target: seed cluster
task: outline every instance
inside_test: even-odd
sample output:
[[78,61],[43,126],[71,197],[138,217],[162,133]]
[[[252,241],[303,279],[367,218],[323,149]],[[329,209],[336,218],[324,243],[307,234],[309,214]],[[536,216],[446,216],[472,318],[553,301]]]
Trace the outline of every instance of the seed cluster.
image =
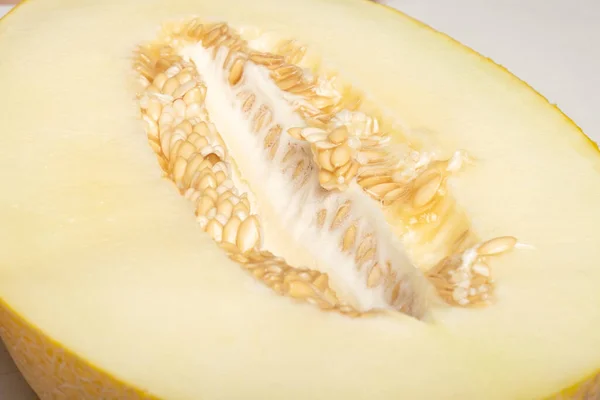
[[[478,240],[470,228],[466,214],[460,211],[453,198],[448,196],[447,181],[469,158],[462,152],[456,152],[452,158],[445,160],[431,159],[411,148],[407,160],[391,150],[389,134],[381,131],[379,120],[358,110],[361,100],[360,93],[346,89],[345,95],[323,81],[323,77],[313,77],[294,66],[284,66],[285,52],[281,52],[283,57],[277,65],[280,70],[294,69],[296,82],[303,87],[310,86],[300,94],[307,100],[296,107],[296,111],[306,118],[309,127],[288,129],[288,134],[298,140],[310,142],[314,161],[319,169],[319,182],[324,189],[342,191],[354,180],[375,200],[384,207],[392,205],[407,222],[407,230],[412,237],[418,237],[420,243],[427,243],[425,247],[433,255],[444,254],[427,272],[428,277],[444,300],[452,305],[465,306],[487,304],[493,290],[489,267],[481,261],[472,265],[463,261],[465,245],[477,245]],[[387,278],[378,264],[371,268],[367,278],[369,287],[373,287]],[[354,227],[350,226],[342,246],[344,250],[354,239]],[[273,79],[277,80],[277,74],[272,74]]]
[[447,257],[427,273],[430,279],[435,282],[443,299],[450,303],[456,303],[461,306],[470,305],[479,305],[488,303],[493,290],[490,269],[486,259],[508,252],[516,246],[518,240],[511,236],[504,236],[495,238],[472,247],[460,254]]
[[342,230],[339,250],[352,256],[357,271],[365,277],[367,288],[381,290],[387,303],[397,310],[412,315],[422,315],[424,306],[420,302],[417,296],[413,295],[414,288],[410,287],[409,278],[403,276],[397,264],[399,260],[391,260],[381,256],[384,245],[378,241],[374,230],[363,220],[349,218],[354,214],[352,208],[354,204],[350,201],[345,201],[337,206],[334,211],[328,214],[325,209],[321,210],[318,215],[318,223],[321,228],[331,231]]
[[[324,76],[313,76],[295,64],[302,60],[306,49],[295,41],[283,41],[270,53],[255,51],[224,23],[203,25],[197,19],[169,26],[155,44],[140,48],[136,60],[136,70],[140,73],[144,89],[140,97],[140,105],[151,145],[165,174],[174,182],[182,194],[196,205],[196,214],[199,224],[228,254],[276,292],[331,310],[354,316],[361,314],[338,299],[328,284],[328,276],[317,271],[291,267],[281,259],[263,249],[260,222],[246,193],[234,184],[232,162],[225,144],[210,119],[204,106],[206,88],[193,63],[178,56],[176,49],[183,44],[196,43],[213,52],[214,60],[222,47],[228,51],[223,66],[229,86],[236,87],[244,81],[244,70],[249,62],[267,68],[271,78],[305,122],[305,126],[283,129],[274,119],[273,111],[251,90],[242,88],[236,93],[243,115],[252,122],[252,131],[261,137],[270,161],[276,159],[293,180],[305,185],[313,168],[318,170],[318,182],[325,191],[323,199],[346,190],[353,181],[381,205],[398,209],[407,226],[408,236],[419,237],[419,243],[427,243],[435,254],[445,255],[425,274],[446,302],[460,306],[478,305],[487,301],[493,287],[485,257],[509,251],[511,245],[493,254],[485,248],[493,246],[494,240],[473,247],[477,240],[470,229],[466,216],[456,211],[454,200],[447,194],[446,180],[456,169],[456,160],[413,162],[412,168],[390,148],[390,135],[381,131],[379,119],[360,111],[362,96],[351,88],[340,89]],[[367,288],[382,288],[386,301],[398,310],[413,315],[411,294],[391,260],[382,259],[374,232],[352,216],[352,202],[341,202],[333,211],[323,208],[314,216],[318,228],[341,231],[340,250],[354,257],[355,265],[364,274]],[[281,147],[282,135],[297,141],[298,145],[288,142]],[[310,159],[301,143],[309,143]]]
[[[425,307],[423,296],[416,293],[410,274],[398,272],[406,268],[413,268],[405,259],[389,260],[381,249],[387,245],[377,241],[374,227],[368,218],[361,218],[360,209],[355,207],[351,214],[352,202],[343,195],[328,192],[320,194],[322,201],[330,205],[317,213],[317,227],[324,228],[325,221],[328,221],[329,229],[324,229],[331,237],[339,239],[345,252],[352,258],[356,269],[346,273],[360,275],[366,288],[373,289],[374,295],[396,310],[419,317],[423,314]],[[309,149],[301,143],[290,142],[290,132],[294,132],[297,128],[290,128],[284,133],[281,125],[267,102],[242,83],[246,82],[242,71],[242,76],[233,83],[229,80],[233,94],[238,100],[242,116],[250,122],[251,132],[263,143],[263,147],[273,167],[280,169],[299,190],[309,182],[314,183],[311,177],[317,177],[313,172],[318,162],[311,162]],[[285,56],[268,53],[258,53],[251,50],[244,50],[245,46],[239,46],[234,50],[228,49],[228,58],[246,59],[246,66],[250,63],[262,66],[276,73],[281,72]],[[345,149],[344,143],[339,143],[337,156],[334,152],[332,159],[342,173],[353,170],[348,160],[340,160],[340,151]],[[335,139],[349,130],[340,119],[337,132],[329,136],[332,140],[340,142],[342,139],[347,142],[349,137]],[[299,80],[299,86],[285,86],[286,90],[296,90],[300,93],[306,92],[306,86]],[[274,79],[280,88],[289,80],[283,79],[278,81]],[[378,274],[380,264],[389,266]],[[302,71],[297,67],[289,68],[285,66],[288,71]],[[357,126],[361,119],[347,121]],[[349,221],[350,214],[355,216],[355,220]],[[245,51],[246,54],[239,55],[235,53]],[[381,279],[373,279],[377,275]]]
[[156,66],[157,73],[139,102],[147,125],[149,143],[159,158],[159,162],[165,173],[176,185],[182,194],[196,204],[196,215],[201,226],[214,239],[219,242],[223,240],[238,245],[242,252],[255,248],[260,244],[260,235],[255,215],[250,215],[250,204],[246,193],[239,193],[231,179],[230,165],[226,162],[227,156],[227,149],[216,129],[209,119],[203,104],[206,88],[197,75],[193,65],[182,60],[178,60],[170,64],[163,62]]
[[356,317],[362,315],[349,305],[340,302],[335,293],[330,287],[328,276],[318,271],[302,268],[294,268],[290,266],[282,259],[267,251],[252,251],[241,253],[233,246],[226,244],[222,244],[222,248],[229,253],[231,258],[241,264],[256,277],[277,293],[281,295],[285,295],[301,301],[305,301],[328,311],[336,311],[349,316]]
[[[137,58],[137,69],[147,81],[139,99],[150,145],[158,157],[159,163],[168,178],[172,180],[183,195],[195,204],[197,220],[202,228],[236,261],[277,293],[316,305],[325,310],[337,311],[350,316],[360,316],[353,308],[338,300],[334,291],[329,288],[327,275],[316,271],[291,267],[283,260],[261,249],[261,231],[258,218],[252,211],[248,195],[237,188],[231,178],[233,173],[226,146],[209,118],[204,105],[206,88],[193,65],[174,55],[172,47],[165,45],[159,48],[152,46],[140,48]],[[213,30],[208,30],[206,34],[211,40]],[[237,60],[232,62],[232,71],[236,69]]]
[[359,167],[358,162],[354,159],[358,144],[356,141],[351,141],[346,127],[339,127],[328,133],[321,129],[317,128],[291,128],[288,132],[293,138],[310,142],[314,160],[319,169],[319,182],[324,189],[331,190],[343,190],[347,189],[349,183],[356,177]]
[[[331,191],[345,191],[353,180],[370,196],[382,206],[392,208],[406,223],[407,237],[412,237],[414,243],[435,260],[431,266],[437,267],[449,257],[460,256],[459,245],[475,244],[479,241],[470,228],[467,214],[461,211],[453,198],[448,195],[447,181],[469,158],[463,151],[456,152],[452,158],[445,160],[437,160],[433,157],[409,147],[407,154],[394,152],[389,133],[382,131],[379,119],[359,110],[363,95],[350,88],[340,89],[333,84],[335,77],[315,76],[295,66],[285,64],[286,52],[276,49],[281,57],[272,69],[276,71],[294,71],[295,82],[303,91],[290,91],[290,94],[299,94],[303,101],[292,100],[297,112],[305,118],[308,126],[289,129],[287,133],[295,139],[310,142],[314,162],[319,170],[319,182],[324,189]],[[430,279],[440,293],[445,293],[446,287],[439,285],[440,279]],[[451,304],[463,306],[475,304],[460,302],[447,298]],[[281,78],[281,74],[271,72],[271,77],[276,81]],[[433,268],[427,275],[433,277],[439,268]],[[492,288],[492,282],[489,278],[484,284]]]

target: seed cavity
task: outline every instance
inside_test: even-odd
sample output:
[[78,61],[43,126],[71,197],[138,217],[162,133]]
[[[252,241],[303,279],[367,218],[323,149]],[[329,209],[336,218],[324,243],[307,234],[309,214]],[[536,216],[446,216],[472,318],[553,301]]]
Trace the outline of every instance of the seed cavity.
[[[156,155],[159,166],[184,197],[194,203],[196,219],[201,227],[231,258],[277,294],[356,318],[389,309],[422,319],[435,296],[454,306],[479,306],[489,304],[494,289],[489,259],[514,249],[517,239],[507,235],[482,242],[471,229],[469,219],[452,197],[446,184],[469,159],[461,150],[448,159],[439,159],[425,150],[407,145],[400,152],[391,138],[404,135],[392,128],[391,120],[376,114],[360,92],[337,79],[337,75],[299,67],[308,49],[295,40],[282,40],[268,52],[255,50],[226,23],[206,24],[195,19],[166,25],[158,39],[137,49],[134,65],[142,83],[138,98],[149,144]],[[264,230],[255,193],[263,182],[247,183],[235,160],[240,150],[230,151],[234,133],[241,140],[259,145],[244,150],[258,154],[262,168],[277,172],[287,179],[287,213],[281,212],[284,222],[302,234],[303,245],[317,258],[325,260],[329,271],[292,266],[265,248],[269,233]],[[213,92],[229,97],[230,117],[247,121],[247,132],[221,132],[206,105]],[[394,230],[389,221],[401,221],[400,229]]]

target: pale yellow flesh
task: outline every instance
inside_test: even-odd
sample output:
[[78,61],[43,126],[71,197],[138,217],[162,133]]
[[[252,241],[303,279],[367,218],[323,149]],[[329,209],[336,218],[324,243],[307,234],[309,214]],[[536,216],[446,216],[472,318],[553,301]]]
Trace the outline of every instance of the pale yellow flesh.
[[[290,2],[261,0],[245,6],[246,1],[49,1],[31,0],[0,24],[0,88],[0,178],[4,185],[0,195],[0,296],[33,324],[94,364],[132,384],[168,399],[310,398],[505,399],[543,398],[588,376],[600,367],[600,268],[598,264],[600,236],[600,159],[596,150],[567,119],[513,77],[440,36],[392,12],[358,1],[342,0]],[[432,131],[443,146],[467,149],[479,162],[456,179],[454,193],[470,216],[481,238],[512,234],[535,249],[520,249],[493,262],[499,301],[484,310],[438,310],[435,324],[420,323],[406,317],[351,320],[276,296],[227,258],[196,225],[190,204],[160,175],[158,165],[146,141],[131,86],[130,52],[140,41],[152,39],[163,20],[193,15],[224,20],[234,24],[273,28],[305,42],[335,68],[412,128]]]

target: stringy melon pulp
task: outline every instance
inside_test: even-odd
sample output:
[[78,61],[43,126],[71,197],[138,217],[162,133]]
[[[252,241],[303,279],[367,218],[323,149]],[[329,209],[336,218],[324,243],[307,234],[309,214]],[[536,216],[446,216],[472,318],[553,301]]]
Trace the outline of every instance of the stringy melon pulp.
[[[515,78],[444,37],[384,8],[353,1],[253,2],[251,8],[242,1],[111,2],[31,0],[0,24],[2,99],[0,168],[5,188],[0,195],[0,233],[4,242],[0,260],[0,294],[4,302],[46,335],[110,375],[162,398],[416,398],[522,399],[545,398],[592,376],[600,366],[598,242],[600,161],[597,150],[571,122]],[[216,213],[199,212],[201,181],[185,177],[176,163],[186,150],[168,151],[174,141],[159,138],[174,129],[152,133],[150,103],[157,99],[177,117],[176,88],[152,83],[159,73],[177,74],[177,65],[191,67],[190,88],[192,131],[206,123],[212,170],[220,161],[240,208],[222,213],[257,222],[224,247]],[[332,182],[322,150],[331,149],[336,118],[314,119],[293,101],[316,101],[310,85],[291,96],[297,86],[272,79],[275,67],[252,51],[282,52],[286,63],[302,65],[307,82],[321,74],[335,74],[338,82],[352,85],[342,109],[351,114],[378,120],[379,131],[353,141],[358,175]],[[415,148],[426,169],[394,165],[402,195],[369,192],[361,152],[378,133],[385,134],[378,148],[393,157]],[[223,21],[248,44],[232,51],[245,62],[242,75],[232,73],[233,62],[223,64],[231,49],[210,52],[210,26],[190,33],[192,16],[201,24]],[[449,256],[451,269],[487,264],[493,276],[484,283],[493,296],[455,296],[460,283],[438,267]],[[279,147],[291,143],[299,150],[291,169],[283,169],[285,153],[265,137],[274,125],[252,132],[256,114],[243,115],[249,91],[270,108],[273,124],[280,126]],[[377,238],[376,257],[358,263],[359,241],[344,254],[341,241],[354,220]],[[347,199],[353,200],[349,217],[333,230],[328,228]],[[302,58],[277,46],[290,38],[308,50]],[[371,286],[368,271],[389,261],[391,270]],[[480,244],[495,237],[502,254],[487,257]],[[317,213],[324,207],[316,194],[333,198],[322,227]],[[445,176],[430,199],[430,176]],[[299,161],[304,161],[300,184],[292,179]],[[465,226],[473,237],[455,246]],[[156,56],[166,44],[175,51],[167,57]],[[347,127],[347,138],[357,136],[354,124]],[[157,39],[164,23],[170,36]],[[316,131],[321,145],[308,144]],[[197,145],[190,135],[182,125],[180,133]],[[415,207],[423,197],[431,208]],[[321,104],[319,115],[332,111]],[[437,175],[426,174],[432,165]]]

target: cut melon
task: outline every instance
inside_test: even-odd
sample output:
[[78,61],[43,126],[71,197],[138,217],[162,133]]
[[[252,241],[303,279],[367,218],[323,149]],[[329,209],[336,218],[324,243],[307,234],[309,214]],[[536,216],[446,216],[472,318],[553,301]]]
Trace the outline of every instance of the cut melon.
[[255,1],[29,0],[0,23],[0,111],[0,172],[5,189],[0,194],[0,297],[0,334],[27,380],[42,399],[496,399],[600,399],[600,251],[600,159],[597,147],[564,115],[514,76],[446,37],[388,8],[355,0]]

